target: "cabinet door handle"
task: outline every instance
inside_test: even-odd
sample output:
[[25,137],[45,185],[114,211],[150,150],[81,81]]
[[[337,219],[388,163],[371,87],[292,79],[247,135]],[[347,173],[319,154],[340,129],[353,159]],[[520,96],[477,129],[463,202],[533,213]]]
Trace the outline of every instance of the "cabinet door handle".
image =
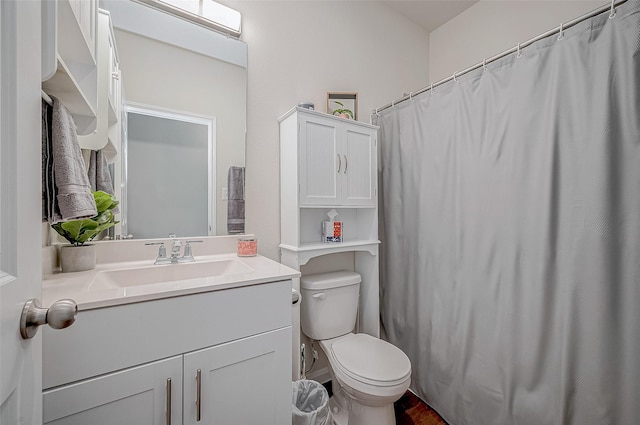
[[348,164],[346,155],[344,155],[343,154],[345,163],[344,174],[348,173],[347,172]]
[[197,369],[197,373],[196,378],[197,385],[196,398],[197,396],[196,403],[197,410],[196,413],[196,422],[199,422],[201,419],[201,369]]
[[337,154],[338,162],[338,166],[337,173],[340,173],[341,169],[341,161],[342,163],[341,159],[340,154]]
[[166,389],[166,425],[171,425],[171,421],[172,413],[171,409],[172,387],[172,382],[171,378],[167,378]]

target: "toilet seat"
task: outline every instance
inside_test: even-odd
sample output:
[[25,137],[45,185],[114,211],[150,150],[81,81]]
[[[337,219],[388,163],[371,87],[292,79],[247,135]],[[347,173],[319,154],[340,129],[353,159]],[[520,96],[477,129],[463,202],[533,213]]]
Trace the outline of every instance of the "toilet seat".
[[411,370],[410,360],[400,349],[387,342],[366,334],[348,334],[325,342],[329,343],[323,348],[328,348],[333,359],[334,373],[343,374],[360,383],[377,387],[393,387],[404,384],[410,376]]

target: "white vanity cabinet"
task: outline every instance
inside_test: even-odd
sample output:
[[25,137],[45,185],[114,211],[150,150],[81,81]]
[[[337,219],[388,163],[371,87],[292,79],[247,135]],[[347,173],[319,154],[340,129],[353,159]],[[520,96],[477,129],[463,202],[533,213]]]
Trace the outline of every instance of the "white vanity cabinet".
[[291,280],[287,280],[125,305],[81,311],[75,324],[64,332],[43,328],[43,423],[61,425],[166,424],[283,425],[291,422]]
[[340,205],[375,206],[377,193],[376,176],[376,143],[377,134],[376,127],[354,121],[350,121],[328,115],[300,109],[283,118],[281,128],[294,130],[290,133],[283,131],[281,141],[284,150],[297,145],[297,160],[292,159],[297,167],[290,167],[291,173],[296,171],[299,182],[299,203],[302,207],[319,205],[330,206]]

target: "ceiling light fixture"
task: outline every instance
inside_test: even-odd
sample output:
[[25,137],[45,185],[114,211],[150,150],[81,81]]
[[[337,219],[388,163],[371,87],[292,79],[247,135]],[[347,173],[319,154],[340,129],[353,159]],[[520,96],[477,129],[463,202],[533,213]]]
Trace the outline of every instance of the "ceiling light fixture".
[[227,34],[233,34],[237,36],[241,35],[241,14],[237,11],[212,0],[136,0],[169,13]]

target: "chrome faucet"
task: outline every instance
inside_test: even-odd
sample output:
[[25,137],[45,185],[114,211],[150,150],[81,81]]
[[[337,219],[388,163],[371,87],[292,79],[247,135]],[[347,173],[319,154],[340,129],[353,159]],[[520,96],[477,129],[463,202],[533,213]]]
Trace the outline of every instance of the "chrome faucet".
[[171,255],[170,259],[172,263],[179,262],[180,255],[182,244],[180,240],[174,238],[172,241]]

